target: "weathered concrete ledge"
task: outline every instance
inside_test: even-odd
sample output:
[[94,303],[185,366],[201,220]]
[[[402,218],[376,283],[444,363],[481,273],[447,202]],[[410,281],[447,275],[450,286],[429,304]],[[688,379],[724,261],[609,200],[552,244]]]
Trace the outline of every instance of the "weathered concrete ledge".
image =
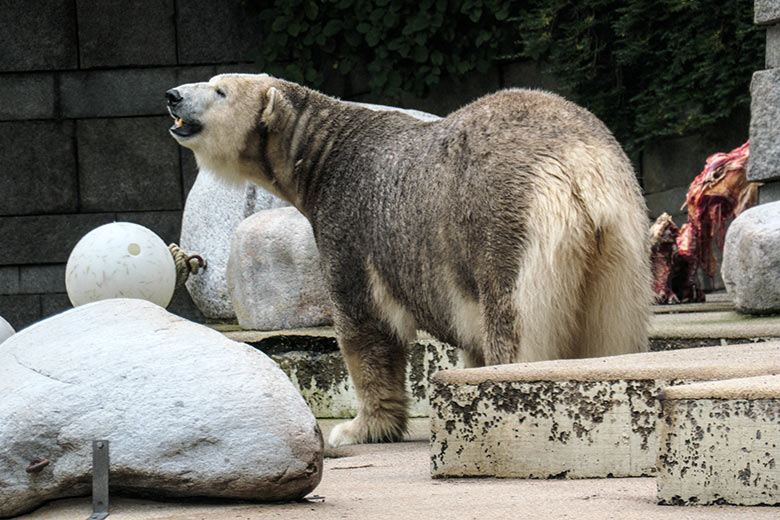
[[[229,326],[221,326],[223,333],[232,340],[247,343],[263,351],[277,362],[303,396],[315,416],[319,418],[343,418],[354,417],[357,413],[357,397],[331,327],[304,328],[279,331],[251,331]],[[462,366],[456,349],[450,345],[434,340],[427,336],[422,335],[408,347],[407,388],[410,398],[410,417],[426,417],[429,413],[429,379],[435,372]]]
[[694,384],[667,388],[662,394],[663,420],[659,421],[659,441],[657,482],[659,503],[675,505],[729,504],[738,505],[780,505],[780,375],[765,376]]
[[469,369],[442,371],[432,378],[431,403],[431,470],[434,477],[463,476],[487,476],[533,478],[586,478],[654,475],[658,443],[655,425],[662,409],[656,395],[665,387],[693,382],[772,374],[780,370],[780,341],[753,344],[698,348],[589,359],[550,361]]

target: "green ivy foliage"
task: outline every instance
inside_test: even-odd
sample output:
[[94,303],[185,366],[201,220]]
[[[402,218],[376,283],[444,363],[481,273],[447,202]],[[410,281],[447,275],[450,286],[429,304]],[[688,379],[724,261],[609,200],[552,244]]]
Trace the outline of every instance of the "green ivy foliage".
[[243,0],[261,27],[264,38],[256,53],[259,68],[279,77],[318,88],[333,74],[349,75],[360,65],[367,74],[369,87],[375,98],[393,98],[403,91],[421,97],[429,94],[443,78],[483,73],[501,61],[530,58],[547,65],[568,95],[603,119],[630,152],[640,150],[652,139],[704,131],[749,105],[749,83],[753,71],[763,67],[764,31],[752,24],[753,0],[548,0],[422,0],[415,2],[380,0]]
[[365,66],[371,91],[375,96],[394,97],[402,90],[422,97],[445,76],[462,76],[475,71],[485,72],[510,41],[504,41],[509,34],[501,29],[507,22],[509,4],[496,0],[421,0],[417,3],[385,0],[246,0],[262,27],[264,40],[258,50],[257,63],[264,71],[282,78],[320,88],[328,75],[333,73],[350,74],[358,64]]
[[565,89],[577,100],[602,118],[625,146],[632,151],[640,149],[653,139],[707,131],[737,111],[746,109],[750,103],[749,85],[753,71],[763,68],[764,50],[764,30],[753,25],[753,1],[749,0],[593,0],[574,2],[563,0],[545,0],[520,21],[522,55],[550,64],[550,71],[563,81]]

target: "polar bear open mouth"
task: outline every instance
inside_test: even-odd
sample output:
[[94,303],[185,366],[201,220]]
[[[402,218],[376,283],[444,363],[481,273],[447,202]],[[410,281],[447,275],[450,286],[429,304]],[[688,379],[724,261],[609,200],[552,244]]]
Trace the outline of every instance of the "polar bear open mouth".
[[202,124],[195,121],[184,120],[172,111],[169,112],[174,119],[174,124],[170,127],[169,131],[173,134],[180,137],[190,137],[198,133],[203,129]]

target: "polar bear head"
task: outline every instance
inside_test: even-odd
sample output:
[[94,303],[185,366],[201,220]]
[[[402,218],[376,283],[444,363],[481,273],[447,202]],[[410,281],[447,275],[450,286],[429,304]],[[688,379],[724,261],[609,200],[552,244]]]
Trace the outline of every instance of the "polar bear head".
[[237,183],[249,179],[281,196],[270,164],[266,157],[257,157],[261,150],[267,150],[269,135],[285,124],[291,115],[289,106],[281,92],[283,82],[264,74],[224,74],[213,77],[207,82],[185,84],[166,91],[169,113],[175,120],[169,131],[179,144],[193,150],[200,169],[212,171],[224,180]]

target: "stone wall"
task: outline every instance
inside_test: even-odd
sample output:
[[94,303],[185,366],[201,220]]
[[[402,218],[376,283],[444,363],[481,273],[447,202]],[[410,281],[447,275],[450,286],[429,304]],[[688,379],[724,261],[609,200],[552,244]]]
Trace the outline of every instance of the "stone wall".
[[763,203],[780,200],[780,132],[777,125],[780,120],[780,0],[754,0],[755,11],[754,20],[756,24],[765,25],[767,30],[766,43],[766,69],[754,73],[751,85],[751,116],[750,130],[751,150],[747,175],[749,181],[765,183],[759,190],[759,202]]
[[[147,226],[168,242],[178,242],[183,204],[197,172],[191,152],[178,147],[166,133],[171,122],[164,105],[164,92],[172,86],[189,81],[200,81],[220,72],[252,71],[249,55],[260,38],[243,13],[240,0],[217,2],[205,0],[136,0],[132,2],[85,0],[0,0],[0,177],[0,313],[17,329],[69,307],[64,285],[65,261],[78,239],[96,226],[116,220],[134,222]],[[678,215],[688,184],[702,168],[707,154],[729,150],[747,138],[747,117],[724,128],[724,136],[708,139],[696,136],[667,141],[634,160],[644,184],[653,217],[664,210]],[[514,63],[459,81],[446,81],[429,99],[374,100],[443,115],[483,94],[504,87],[534,87],[556,90],[556,82],[531,63]],[[365,76],[335,81],[323,89],[326,93],[365,102]],[[186,294],[177,294],[170,310],[194,319],[203,319]]]
[[[180,83],[205,79],[216,73],[246,67],[247,52],[258,38],[246,24],[239,2],[213,2],[205,0],[141,0],[129,1],[67,0],[0,0],[0,177],[0,313],[17,329],[70,306],[64,287],[65,262],[78,239],[94,227],[114,220],[135,222],[151,228],[167,242],[178,241],[183,203],[196,174],[195,160],[166,134],[171,122],[165,108],[164,91]],[[198,314],[186,294],[178,294],[171,310],[198,319]]]

